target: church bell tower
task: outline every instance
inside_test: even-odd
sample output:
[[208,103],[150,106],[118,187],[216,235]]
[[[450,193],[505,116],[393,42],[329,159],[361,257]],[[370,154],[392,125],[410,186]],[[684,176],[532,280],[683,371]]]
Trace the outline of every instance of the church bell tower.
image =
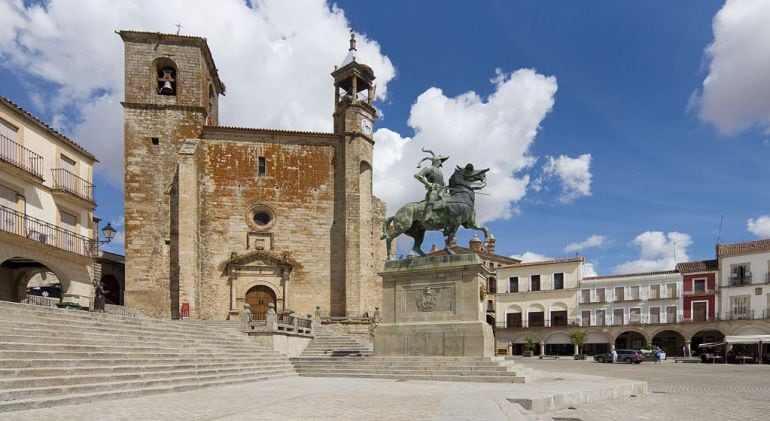
[[336,245],[344,244],[344,261],[338,261],[333,269],[331,311],[335,315],[350,315],[366,311],[364,295],[368,292],[362,286],[366,280],[376,275],[374,256],[371,251],[375,241],[373,229],[372,160],[374,143],[373,124],[378,115],[373,105],[375,95],[374,74],[370,67],[357,61],[357,53],[355,35],[351,29],[349,52],[342,63],[331,74],[334,80],[334,133],[341,137],[340,153],[341,159],[336,160],[337,187],[336,194],[338,205],[335,212],[335,221],[337,225]]

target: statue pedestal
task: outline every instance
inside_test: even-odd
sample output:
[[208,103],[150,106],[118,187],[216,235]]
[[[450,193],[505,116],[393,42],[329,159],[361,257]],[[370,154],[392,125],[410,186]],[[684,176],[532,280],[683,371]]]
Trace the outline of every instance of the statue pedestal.
[[494,355],[494,339],[492,327],[486,323],[483,292],[486,280],[490,273],[476,253],[444,256],[420,257],[409,260],[387,261],[384,272],[379,273],[383,279],[382,323],[374,331],[374,354],[378,356],[473,356],[478,357]]

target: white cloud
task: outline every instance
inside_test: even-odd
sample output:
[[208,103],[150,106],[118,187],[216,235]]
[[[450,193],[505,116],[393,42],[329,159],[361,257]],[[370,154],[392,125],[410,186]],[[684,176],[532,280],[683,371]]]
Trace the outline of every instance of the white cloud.
[[388,203],[390,214],[407,202],[423,200],[425,194],[423,186],[412,178],[418,161],[426,155],[420,149],[425,148],[450,157],[443,167],[446,180],[456,166],[472,162],[476,168],[490,168],[487,187],[483,192],[489,194],[477,196],[477,221],[482,222],[497,219],[507,219],[516,213],[515,204],[525,195],[529,177],[520,173],[532,166],[535,160],[528,152],[542,121],[553,106],[557,84],[554,77],[546,77],[530,69],[521,69],[508,75],[498,69],[492,81],[495,90],[488,98],[482,98],[472,91],[452,98],[445,96],[441,89],[433,87],[420,94],[412,108],[408,123],[415,131],[414,138],[406,137],[387,129],[380,129],[376,131],[374,193]]
[[[175,23],[182,22],[182,34],[206,37],[223,80],[227,86],[227,95],[221,99],[221,125],[332,131],[332,81],[329,73],[341,63],[347,52],[349,25],[342,10],[322,0],[305,0],[300,4],[276,0],[260,0],[249,2],[238,0],[166,0],[160,8],[154,0],[138,0],[127,2],[95,2],[84,0],[51,0],[42,5],[24,6],[21,0],[0,2],[0,64],[22,75],[45,83],[29,83],[35,103],[45,103],[56,113],[76,116],[58,124],[103,162],[96,169],[118,185],[122,179],[122,109],[119,103],[123,98],[123,45],[115,30],[126,29],[156,32],[176,32]],[[371,66],[377,77],[377,95],[385,99],[389,82],[396,74],[390,60],[381,53],[379,45],[362,34],[357,34],[358,60]]]
[[[563,203],[570,203],[580,197],[591,195],[591,187],[592,175],[590,171],[591,160],[592,158],[590,154],[583,154],[576,158],[571,158],[562,154],[557,159],[548,155],[546,164],[543,167],[543,179],[547,179],[553,177],[558,177],[561,182],[562,188],[562,193],[559,200]],[[537,184],[536,190],[540,190],[541,179]]]
[[600,247],[606,245],[608,241],[606,237],[602,235],[597,235],[595,234],[590,236],[585,240],[581,242],[574,242],[569,244],[565,247],[564,251],[568,253],[581,251],[589,248]]
[[596,264],[586,262],[584,265],[583,276],[586,277],[594,277],[598,276],[598,274],[595,269]]
[[631,243],[640,249],[639,258],[635,260],[626,262],[615,267],[614,271],[619,274],[645,272],[674,270],[677,262],[684,262],[689,260],[687,253],[687,249],[692,243],[691,237],[687,234],[676,232],[670,232],[666,234],[660,231],[647,231],[637,236]]
[[517,255],[518,254],[511,255],[510,257],[521,261],[524,263],[545,261],[548,260],[553,260],[555,258],[529,251],[525,252]]
[[752,233],[762,238],[770,238],[770,215],[763,215],[755,219],[748,219],[747,224],[747,230]]
[[770,2],[763,0],[728,0],[722,8],[715,16],[712,24],[714,39],[705,52],[709,65],[709,72],[703,83],[702,90],[693,96],[696,105],[700,107],[699,115],[702,120],[712,123],[724,134],[732,134],[757,124],[766,130],[770,129]]

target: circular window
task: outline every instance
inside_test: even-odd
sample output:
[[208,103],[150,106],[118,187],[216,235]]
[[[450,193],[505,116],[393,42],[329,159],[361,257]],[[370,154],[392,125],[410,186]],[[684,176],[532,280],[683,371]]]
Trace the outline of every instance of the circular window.
[[269,224],[272,220],[272,219],[269,213],[262,211],[254,214],[253,220],[256,225],[261,226],[265,226]]
[[259,204],[251,207],[247,214],[247,223],[253,228],[259,230],[264,230],[268,229],[273,225],[275,218],[274,212],[266,205]]

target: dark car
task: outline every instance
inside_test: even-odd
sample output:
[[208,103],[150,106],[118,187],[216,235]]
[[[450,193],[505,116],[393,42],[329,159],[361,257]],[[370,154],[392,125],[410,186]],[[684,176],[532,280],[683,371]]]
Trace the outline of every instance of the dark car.
[[46,297],[53,298],[61,298],[61,284],[50,284],[48,285],[32,287],[27,289],[27,295],[33,295]]
[[[617,349],[617,362],[632,363],[638,364],[645,360],[645,358],[640,351],[636,350],[624,349]],[[594,356],[594,360],[597,362],[602,363],[606,362],[611,363],[613,360],[611,351],[610,353],[599,354]]]

